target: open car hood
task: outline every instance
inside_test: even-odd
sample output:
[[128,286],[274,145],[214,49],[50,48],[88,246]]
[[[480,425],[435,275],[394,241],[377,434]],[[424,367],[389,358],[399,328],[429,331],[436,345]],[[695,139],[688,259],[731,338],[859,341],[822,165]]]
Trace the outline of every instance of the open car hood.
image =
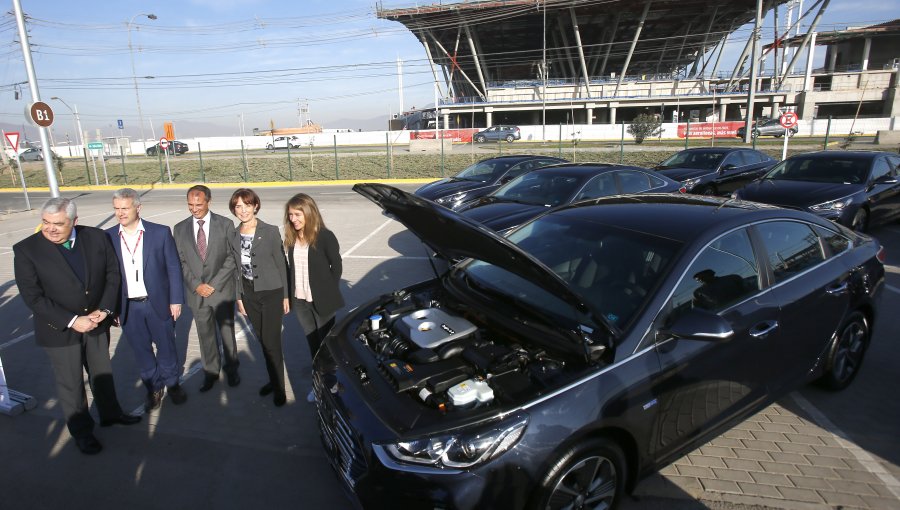
[[369,199],[382,208],[384,212],[404,225],[431,248],[448,260],[464,258],[473,258],[484,261],[516,274],[544,288],[585,313],[592,313],[581,298],[574,294],[565,282],[550,269],[506,239],[482,225],[457,213],[424,199],[387,185],[375,183],[361,183],[353,186],[353,190]]

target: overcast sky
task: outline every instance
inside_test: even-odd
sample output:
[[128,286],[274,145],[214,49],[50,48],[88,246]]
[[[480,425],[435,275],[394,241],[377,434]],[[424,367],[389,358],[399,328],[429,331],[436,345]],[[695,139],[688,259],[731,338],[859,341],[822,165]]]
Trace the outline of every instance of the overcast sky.
[[[299,104],[308,104],[309,113],[301,116],[329,128],[359,128],[350,119],[384,118],[400,108],[396,59],[403,60],[404,107],[433,105],[433,82],[422,45],[399,23],[376,19],[373,0],[305,1],[232,0],[122,1],[21,0],[26,15],[41,98],[52,105],[58,116],[53,128],[57,142],[68,134],[74,139],[73,117],[66,106],[49,98],[57,96],[79,111],[85,129],[108,136],[118,134],[117,120],[123,120],[127,136],[139,136],[138,112],[130,56],[134,57],[146,137],[160,136],[163,122],[174,121],[178,138],[240,134],[241,120],[248,136],[256,128],[297,126],[301,119]],[[0,124],[21,126],[24,120],[23,110],[30,98],[15,22],[10,1],[8,12],[0,18]],[[818,31],[877,23],[900,17],[900,0],[833,0]],[[731,42],[721,69],[730,69],[747,38]],[[392,0],[384,3],[389,9],[437,2]],[[763,34],[765,43],[772,40],[771,14]],[[134,19],[130,32],[133,52],[129,52],[128,21]],[[23,92],[18,101],[14,97],[16,86]],[[151,21],[144,14],[153,13],[159,18]]]

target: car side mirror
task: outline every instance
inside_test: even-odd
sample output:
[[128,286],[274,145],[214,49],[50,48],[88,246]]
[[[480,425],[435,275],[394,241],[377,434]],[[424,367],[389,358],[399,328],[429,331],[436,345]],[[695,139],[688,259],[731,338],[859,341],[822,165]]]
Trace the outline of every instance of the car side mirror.
[[722,166],[721,170],[724,171],[732,170],[732,169],[736,168],[736,165],[732,164],[729,163]]
[[675,338],[705,341],[723,341],[732,337],[734,332],[728,321],[716,314],[702,309],[695,308],[686,312],[676,319],[670,327],[659,331],[661,335]]

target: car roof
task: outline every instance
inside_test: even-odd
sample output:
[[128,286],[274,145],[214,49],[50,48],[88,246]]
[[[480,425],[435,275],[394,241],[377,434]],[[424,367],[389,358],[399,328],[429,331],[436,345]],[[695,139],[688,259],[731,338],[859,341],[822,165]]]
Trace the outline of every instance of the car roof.
[[846,150],[831,150],[827,151],[819,151],[792,155],[789,159],[798,158],[830,159],[839,158],[872,159],[880,155],[895,155],[897,154],[881,151]]
[[566,162],[566,160],[558,157],[553,156],[533,155],[527,155],[522,154],[518,155],[506,155],[483,159],[478,162],[501,160],[507,160],[524,161],[534,159],[548,159],[557,160],[561,162]]
[[651,170],[635,166],[601,163],[562,163],[555,165],[543,167],[531,171],[529,174],[536,172],[547,173],[553,173],[566,176],[583,176],[587,174],[601,173],[610,171],[623,170],[637,170],[658,175]]
[[698,148],[691,148],[685,149],[678,152],[689,152],[712,153],[726,153],[739,150],[754,150],[749,148],[737,147],[700,147]]
[[616,226],[620,228],[637,231],[686,243],[696,239],[699,233],[712,229],[726,230],[740,225],[771,218],[802,218],[816,222],[815,217],[801,212],[758,203],[715,197],[669,194],[642,194],[638,195],[622,195],[578,202],[560,207],[547,213],[549,215],[564,215]]

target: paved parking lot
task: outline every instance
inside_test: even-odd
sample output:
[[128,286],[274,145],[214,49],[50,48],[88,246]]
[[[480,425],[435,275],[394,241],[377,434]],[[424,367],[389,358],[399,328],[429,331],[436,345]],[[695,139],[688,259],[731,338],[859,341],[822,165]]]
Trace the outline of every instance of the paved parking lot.
[[[289,405],[279,409],[256,392],[266,379],[260,348],[243,323],[238,336],[243,383],[234,389],[220,383],[210,393],[199,394],[199,351],[189,312],[178,321],[178,344],[184,363],[188,403],[176,407],[167,402],[136,426],[97,429],[97,436],[106,448],[98,457],[85,457],[78,452],[59,417],[52,373],[45,354],[34,343],[30,313],[19,298],[12,270],[12,245],[33,232],[40,218],[37,211],[25,212],[21,193],[0,193],[0,324],[0,354],[10,388],[35,396],[39,407],[16,417],[0,416],[0,455],[4,476],[0,477],[0,508],[232,508],[263,507],[349,508],[348,502],[319,445],[314,406],[304,400],[310,386],[308,352],[293,316],[283,322]],[[810,386],[793,393],[638,485],[634,498],[624,500],[623,508],[772,508],[795,509],[818,508],[900,509],[900,408],[894,391],[900,387],[900,351],[896,347],[900,326],[900,224],[873,233],[887,247],[888,278],[874,338],[861,374],[846,392],[832,394]],[[318,201],[327,225],[337,234],[344,259],[343,292],[350,307],[380,293],[430,277],[432,272],[424,245],[346,185],[302,187]],[[143,393],[130,347],[119,343],[119,331],[113,330],[111,350],[119,398],[126,410],[142,411]],[[183,188],[147,190],[142,217],[171,226],[187,216]],[[114,226],[109,191],[65,191],[64,196],[78,197],[80,225]],[[257,188],[262,200],[261,219],[279,225],[284,201],[301,188]],[[228,215],[227,202],[233,187],[213,188],[212,211]],[[32,207],[39,207],[49,195],[31,192]]]

